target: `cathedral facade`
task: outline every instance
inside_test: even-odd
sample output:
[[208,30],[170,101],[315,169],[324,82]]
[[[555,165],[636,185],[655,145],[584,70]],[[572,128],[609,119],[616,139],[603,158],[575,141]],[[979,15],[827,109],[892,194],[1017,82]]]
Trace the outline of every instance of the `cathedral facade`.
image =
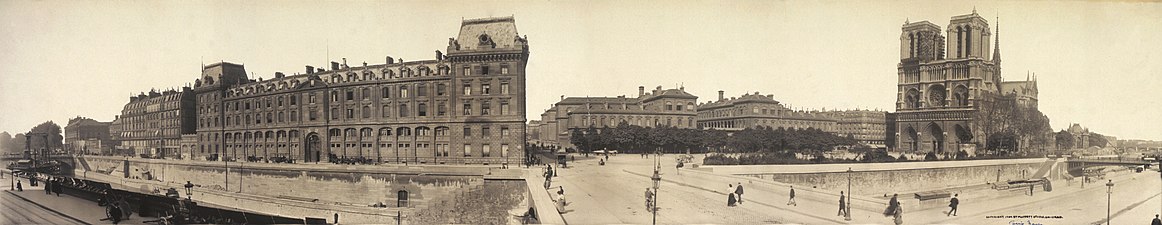
[[[897,65],[898,73],[896,112],[887,115],[887,143],[892,150],[906,152],[926,152],[951,153],[962,150],[971,152],[985,143],[988,129],[982,119],[990,109],[986,106],[1002,98],[1005,84],[1002,79],[999,40],[991,30],[988,21],[974,11],[970,14],[952,17],[946,29],[927,21],[905,22],[900,38],[900,61]],[[1022,86],[1020,91],[1034,96],[1022,98],[1035,106],[1036,93],[1027,91],[1036,89],[1034,82],[1027,87]],[[990,46],[990,39],[997,43]]]

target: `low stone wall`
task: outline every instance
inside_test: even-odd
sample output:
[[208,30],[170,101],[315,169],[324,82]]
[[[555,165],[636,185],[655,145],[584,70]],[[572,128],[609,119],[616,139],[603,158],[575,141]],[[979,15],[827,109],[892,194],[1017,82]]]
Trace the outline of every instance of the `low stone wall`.
[[[1009,160],[987,160],[887,163],[798,165],[721,166],[704,166],[716,173],[720,173],[747,176],[800,186],[806,188],[812,187],[830,190],[847,190],[849,177],[851,181],[851,192],[857,195],[874,196],[890,195],[894,193],[911,193],[984,184],[997,181],[999,175],[1000,181],[1026,179],[1039,169],[1046,159],[1011,159]],[[849,167],[854,171],[850,174],[846,172]]]
[[[311,217],[332,219],[333,213],[340,213],[340,222],[381,223],[394,222],[397,214],[403,214],[405,223],[427,224],[436,223],[480,223],[484,224],[509,223],[513,218],[508,211],[528,210],[526,199],[528,194],[522,179],[500,180],[489,180],[484,177],[520,173],[496,168],[463,166],[423,166],[419,167],[373,166],[243,163],[231,162],[228,169],[223,162],[188,161],[86,156],[78,159],[90,165],[91,172],[78,168],[76,177],[87,177],[114,184],[123,184],[124,188],[147,192],[153,189],[177,188],[189,181],[196,185],[194,198],[208,203],[291,217]],[[399,191],[407,191],[406,207],[396,207]],[[381,201],[390,208],[372,208],[367,206]]]

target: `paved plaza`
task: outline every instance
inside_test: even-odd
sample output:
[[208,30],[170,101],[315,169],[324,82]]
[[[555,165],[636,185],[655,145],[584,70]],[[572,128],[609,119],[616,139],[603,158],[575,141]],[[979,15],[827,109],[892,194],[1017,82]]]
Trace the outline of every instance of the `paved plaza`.
[[[892,219],[881,214],[887,200],[877,203],[853,204],[851,222],[838,215],[838,190],[826,190],[795,186],[797,205],[787,205],[789,185],[755,178],[721,174],[686,168],[675,172],[675,159],[671,154],[660,157],[662,182],[658,196],[660,210],[657,216],[657,224],[713,223],[718,224],[762,224],[779,223],[802,224],[891,224]],[[642,158],[638,155],[623,154],[611,157],[605,166],[598,165],[598,156],[579,156],[565,168],[559,168],[550,190],[554,195],[561,186],[565,189],[568,203],[562,216],[569,224],[650,224],[653,215],[644,209],[644,189],[652,186],[651,176],[654,157]],[[1104,222],[1106,214],[1106,188],[1103,182],[1086,184],[1084,190],[1076,180],[1071,183],[1055,183],[1053,192],[1044,192],[1039,189],[1031,196],[1022,191],[974,190],[994,196],[978,200],[971,197],[987,195],[967,193],[962,196],[958,216],[946,216],[947,208],[935,208],[909,211],[910,205],[904,205],[904,224],[1008,224],[1017,220],[1049,224],[1091,224]],[[1123,172],[1109,176],[1115,183],[1111,209],[1116,224],[1147,224],[1162,207],[1162,184],[1157,173],[1148,171],[1141,173]],[[733,207],[726,206],[726,185],[740,183],[745,187],[744,204]],[[857,203],[863,199],[878,199],[873,196],[856,196]],[[1061,218],[1021,218],[1025,216],[1041,216]]]

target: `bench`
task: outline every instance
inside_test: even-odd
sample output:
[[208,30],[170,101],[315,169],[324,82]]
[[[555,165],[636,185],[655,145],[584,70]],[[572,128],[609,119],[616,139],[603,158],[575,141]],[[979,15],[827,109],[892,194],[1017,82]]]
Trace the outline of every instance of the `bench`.
[[922,192],[916,193],[914,194],[915,198],[919,200],[920,201],[925,201],[935,199],[951,198],[951,193],[946,191],[928,191],[926,192]]

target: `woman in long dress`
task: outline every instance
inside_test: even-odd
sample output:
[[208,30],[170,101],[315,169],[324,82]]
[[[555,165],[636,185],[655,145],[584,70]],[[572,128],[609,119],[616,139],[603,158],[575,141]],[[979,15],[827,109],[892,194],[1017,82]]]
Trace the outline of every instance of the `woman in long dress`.
[[735,206],[736,204],[736,197],[734,192],[735,188],[730,184],[728,184],[728,189],[727,187],[726,192],[728,195],[728,206],[731,207]]
[[900,225],[903,224],[902,217],[902,206],[901,206],[897,204],[897,206],[894,211],[893,221],[896,225]]

